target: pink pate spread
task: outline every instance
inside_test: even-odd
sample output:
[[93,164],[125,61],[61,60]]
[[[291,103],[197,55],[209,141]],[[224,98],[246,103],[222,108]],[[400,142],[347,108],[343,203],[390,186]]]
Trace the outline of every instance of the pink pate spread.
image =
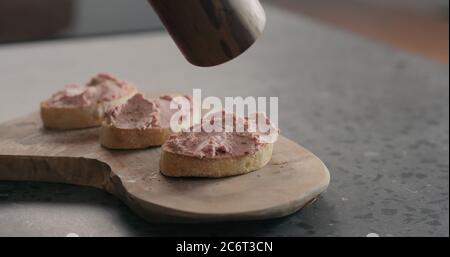
[[[235,114],[226,113],[222,111],[211,115],[202,120],[202,125],[197,125],[191,128],[190,132],[182,132],[177,134],[171,135],[165,143],[164,147],[172,152],[189,156],[200,158],[215,158],[241,156],[253,154],[262,147],[268,143],[273,143],[280,132],[271,122],[264,113],[254,113],[251,117],[237,118]],[[268,132],[263,133],[257,130],[253,130],[249,129],[251,125],[250,121],[255,119],[265,119],[266,124],[270,126],[272,133]],[[217,119],[218,114],[220,117],[232,116],[234,131],[228,132],[225,128],[230,125],[225,124],[225,118]],[[205,124],[215,127],[218,126],[224,128],[223,132],[217,132],[206,129]],[[237,132],[237,126],[243,126],[243,132]],[[273,141],[268,141],[269,136]],[[194,128],[196,126],[198,133]]]
[[100,73],[93,78],[84,86],[76,84],[72,84],[65,86],[63,90],[59,91],[52,96],[47,102],[48,105],[54,107],[81,107],[103,102],[111,101],[126,96],[136,89],[132,84],[120,80],[106,73]]
[[[112,125],[118,128],[127,129],[136,129],[159,128],[170,128],[170,120],[173,114],[179,110],[175,109],[171,109],[170,104],[174,97],[166,95],[155,99],[148,99],[141,93],[137,93],[124,104],[116,107],[108,111],[105,116],[107,124]],[[189,96],[185,96],[189,101],[191,100]]]

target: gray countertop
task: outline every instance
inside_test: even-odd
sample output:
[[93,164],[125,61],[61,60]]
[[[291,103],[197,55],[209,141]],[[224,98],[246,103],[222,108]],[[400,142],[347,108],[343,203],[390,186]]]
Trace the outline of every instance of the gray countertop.
[[372,232],[382,236],[449,236],[449,80],[448,65],[435,64],[419,57],[406,54],[286,13],[268,6],[268,26],[266,32],[253,48],[236,60],[221,66],[207,69],[194,67],[185,62],[167,34],[157,33],[0,46],[0,122],[37,110],[39,102],[68,82],[83,82],[98,71],[107,71],[134,82],[144,90],[160,89],[189,91],[192,87],[203,88],[203,95],[234,96],[279,96],[280,123],[284,135],[309,149],[321,158],[329,168],[332,178],[329,188],[316,203],[289,217],[267,221],[224,224],[190,225],[149,224],[137,217],[123,204],[112,196],[95,189],[56,184],[0,182],[0,236],[30,235],[63,236],[72,233],[82,236],[188,235],[333,236],[365,236]]

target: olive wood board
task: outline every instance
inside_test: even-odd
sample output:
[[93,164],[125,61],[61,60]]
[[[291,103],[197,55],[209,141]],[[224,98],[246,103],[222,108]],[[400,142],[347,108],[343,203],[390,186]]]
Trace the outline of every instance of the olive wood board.
[[328,186],[330,179],[329,171],[320,159],[304,148],[284,137],[280,136],[274,147],[273,157],[269,164],[260,170],[243,175],[218,179],[198,178],[172,178],[163,176],[159,170],[160,147],[142,150],[112,151],[99,146],[99,128],[65,131],[44,129],[38,113],[32,114],[0,124],[0,181],[29,181],[63,183],[100,188],[118,197],[136,213],[150,222],[208,222],[242,220],[260,220],[281,217],[294,213],[317,198]]

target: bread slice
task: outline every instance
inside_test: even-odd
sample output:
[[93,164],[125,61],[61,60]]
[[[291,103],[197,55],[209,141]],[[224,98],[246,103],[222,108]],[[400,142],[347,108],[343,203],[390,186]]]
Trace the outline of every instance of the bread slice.
[[[273,145],[276,141],[279,134],[279,130],[264,113],[253,113],[246,117],[240,117],[233,113],[228,113],[224,110],[213,112],[204,116],[200,123],[196,124],[188,129],[172,135],[168,139],[163,145],[160,160],[160,170],[163,175],[174,177],[210,177],[217,178],[245,174],[263,168],[271,160],[273,149]],[[260,127],[257,121],[265,121],[266,127]]]
[[160,170],[162,174],[172,177],[208,177],[217,178],[245,174],[260,169],[266,165],[271,160],[273,148],[273,143],[268,143],[259,148],[255,153],[241,156],[231,156],[207,158],[200,158],[176,153],[163,145],[160,160]]
[[100,142],[102,146],[111,149],[120,149],[124,150],[141,149],[162,145],[172,133],[169,122],[173,113],[169,108],[171,100],[175,97],[180,96],[180,94],[165,95],[154,98],[147,98],[141,93],[137,93],[126,103],[108,112],[102,125],[100,131]]
[[136,93],[135,89],[125,96],[111,101],[98,103],[86,106],[76,107],[55,107],[51,106],[46,102],[42,102],[40,106],[40,111],[41,117],[44,127],[54,129],[79,129],[97,127],[101,125],[105,111],[112,107],[122,104],[125,102]]
[[128,82],[120,80],[109,74],[105,73],[99,73],[90,80],[86,85],[82,86],[78,84],[72,84],[66,85],[64,89],[54,94],[47,100],[41,103],[40,108],[41,117],[44,127],[58,129],[79,129],[100,126],[104,116],[105,111],[116,106],[124,103],[137,92],[136,87]]
[[101,125],[100,134],[100,141],[103,146],[110,149],[121,149],[123,150],[140,149],[146,148],[154,146],[161,146],[167,139],[172,133],[170,128],[164,128],[128,129],[118,128],[105,122]]

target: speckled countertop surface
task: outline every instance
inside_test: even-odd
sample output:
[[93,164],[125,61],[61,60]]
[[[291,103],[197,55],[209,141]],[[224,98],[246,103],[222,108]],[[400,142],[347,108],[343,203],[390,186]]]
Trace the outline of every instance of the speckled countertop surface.
[[187,235],[330,236],[365,236],[372,233],[382,236],[449,236],[449,84],[448,65],[441,65],[334,30],[306,19],[295,17],[273,8],[267,8],[269,21],[267,31],[252,49],[235,61],[216,68],[204,69],[193,67],[184,61],[168,36],[161,33],[0,46],[0,122],[36,110],[40,101],[67,82],[83,81],[98,71],[108,71],[133,81],[143,89],[165,89],[189,91],[193,87],[202,87],[204,95],[235,96],[278,96],[280,100],[280,125],[285,135],[309,149],[321,158],[330,169],[332,179],[330,187],[318,202],[289,217],[268,221],[222,224],[194,225],[158,225],[144,222],[114,197],[95,189],[53,184],[0,182],[0,236],[34,235],[63,236],[72,233],[82,236]]

